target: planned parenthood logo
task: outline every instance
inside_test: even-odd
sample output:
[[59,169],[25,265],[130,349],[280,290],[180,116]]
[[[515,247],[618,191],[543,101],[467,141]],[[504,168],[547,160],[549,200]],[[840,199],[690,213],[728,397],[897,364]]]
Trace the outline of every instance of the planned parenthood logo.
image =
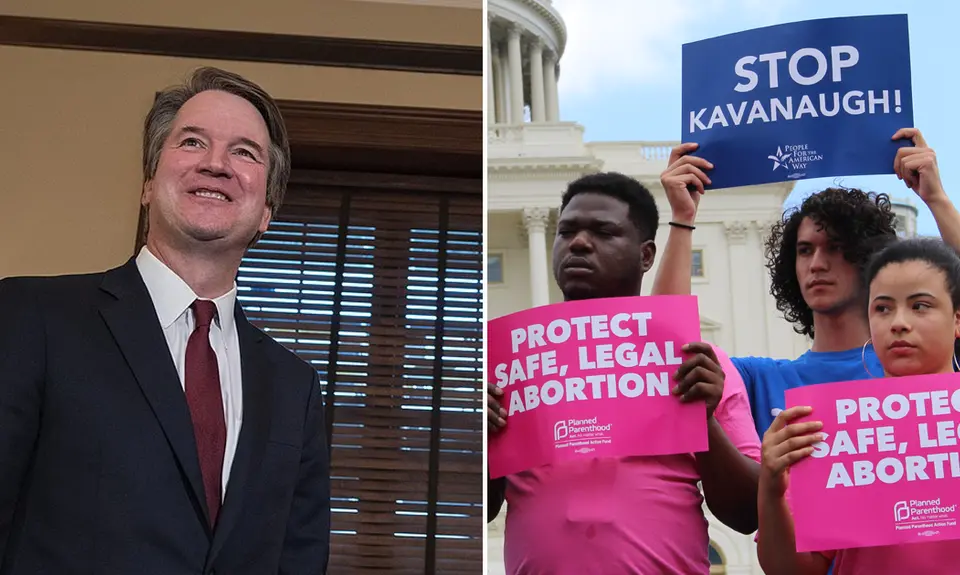
[[772,167],[773,171],[781,169],[787,172],[787,178],[794,179],[802,178],[806,175],[806,171],[813,164],[824,160],[824,155],[811,148],[808,144],[789,144],[785,145],[777,146],[775,153],[767,156],[768,160],[772,161]]
[[957,503],[947,504],[940,498],[924,500],[904,500],[896,502],[893,508],[895,529],[899,531],[904,530],[916,530],[918,536],[927,537],[937,534],[936,528],[945,527],[957,527]]
[[910,516],[910,512],[909,507],[906,501],[899,501],[894,506],[894,510],[895,522],[899,522],[908,520]]
[[561,420],[556,423],[554,427],[554,438],[557,443],[568,436],[569,432],[566,420]]
[[604,424],[598,421],[598,416],[591,419],[568,419],[557,421],[554,426],[554,440],[556,448],[573,448],[576,453],[588,453],[594,451],[596,445],[608,445],[612,443],[612,423]]

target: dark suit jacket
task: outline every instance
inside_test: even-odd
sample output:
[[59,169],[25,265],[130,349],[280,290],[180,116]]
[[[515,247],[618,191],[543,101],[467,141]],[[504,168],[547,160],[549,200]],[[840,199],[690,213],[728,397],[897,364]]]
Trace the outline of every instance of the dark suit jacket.
[[320,384],[314,369],[250,324],[237,304],[236,317],[242,367],[243,421],[227,491],[215,530],[209,528],[198,457],[186,400],[151,299],[132,258],[124,266],[99,274],[42,278],[13,278],[0,281],[0,575],[166,575],[218,573],[222,575],[317,574],[326,573],[330,530],[329,469]]

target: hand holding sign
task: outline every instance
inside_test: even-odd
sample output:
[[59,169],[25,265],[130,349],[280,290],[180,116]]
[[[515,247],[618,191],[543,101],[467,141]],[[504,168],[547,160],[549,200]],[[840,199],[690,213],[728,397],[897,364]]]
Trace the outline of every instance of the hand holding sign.
[[823,428],[822,422],[817,421],[789,424],[789,421],[812,414],[812,408],[808,406],[795,406],[779,413],[763,437],[760,484],[761,493],[778,499],[784,496],[789,484],[789,467],[806,457],[810,456],[814,451],[813,445],[823,440],[820,434],[813,434]]
[[682,402],[704,401],[706,405],[707,420],[712,416],[722,396],[725,374],[720,366],[719,361],[712,347],[708,343],[699,342],[683,345],[683,352],[696,354],[681,365],[674,376],[674,380],[681,382],[671,390],[674,395],[680,396]]
[[902,128],[893,135],[892,140],[910,139],[915,146],[899,148],[894,161],[894,173],[928,205],[932,202],[940,201],[945,199],[949,201],[942,185],[937,164],[935,151],[927,145],[920,131],[915,128]]
[[673,148],[670,155],[667,168],[662,172],[660,180],[672,210],[674,221],[691,225],[694,223],[701,195],[705,192],[705,185],[710,185],[711,181],[704,171],[714,168],[712,164],[706,160],[689,154],[698,149],[698,143],[684,143]]
[[960,539],[960,398],[960,390],[955,373],[907,376],[796,387],[785,392],[787,405],[809,405],[822,423],[822,441],[813,444],[813,452],[791,467],[789,492],[794,520],[797,551],[801,552],[954,539]]
[[503,397],[503,390],[491,383],[487,384],[487,417],[490,431],[496,432],[505,427],[506,423],[505,418],[507,414],[506,410],[499,404],[499,399]]

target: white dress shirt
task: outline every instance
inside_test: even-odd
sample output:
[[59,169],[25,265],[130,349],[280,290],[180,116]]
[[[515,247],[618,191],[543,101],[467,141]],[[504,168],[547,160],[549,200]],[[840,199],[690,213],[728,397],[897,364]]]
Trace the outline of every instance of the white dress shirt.
[[[200,299],[182,278],[161,261],[144,246],[136,257],[136,264],[151,297],[181,383],[181,388],[185,390],[185,357],[188,340],[195,327],[195,318],[190,306],[196,299]],[[217,309],[217,317],[210,327],[210,343],[217,357],[226,429],[226,440],[222,476],[221,501],[225,493],[242,422],[242,389],[240,351],[234,314],[237,291],[235,282],[233,288],[213,301]]]

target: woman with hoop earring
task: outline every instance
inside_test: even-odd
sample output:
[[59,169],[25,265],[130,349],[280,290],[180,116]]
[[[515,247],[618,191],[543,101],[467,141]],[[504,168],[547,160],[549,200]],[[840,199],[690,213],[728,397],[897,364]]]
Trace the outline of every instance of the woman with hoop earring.
[[[867,283],[869,287],[868,314],[871,338],[864,346],[864,361],[867,344],[872,343],[883,370],[882,374],[870,373],[883,386],[882,378],[953,373],[960,371],[957,355],[960,342],[960,256],[938,239],[911,239],[895,243],[878,253],[867,268]],[[832,562],[834,575],[876,575],[913,573],[934,574],[960,574],[960,540],[845,549],[830,552],[796,553],[793,521],[785,496],[790,466],[810,455],[815,444],[821,441],[822,422],[812,421],[790,425],[790,420],[811,414],[811,407],[797,406],[781,412],[764,436],[759,491],[759,513],[758,556],[765,573],[800,573],[806,575],[826,575]],[[956,375],[956,385],[960,388],[960,375]]]

